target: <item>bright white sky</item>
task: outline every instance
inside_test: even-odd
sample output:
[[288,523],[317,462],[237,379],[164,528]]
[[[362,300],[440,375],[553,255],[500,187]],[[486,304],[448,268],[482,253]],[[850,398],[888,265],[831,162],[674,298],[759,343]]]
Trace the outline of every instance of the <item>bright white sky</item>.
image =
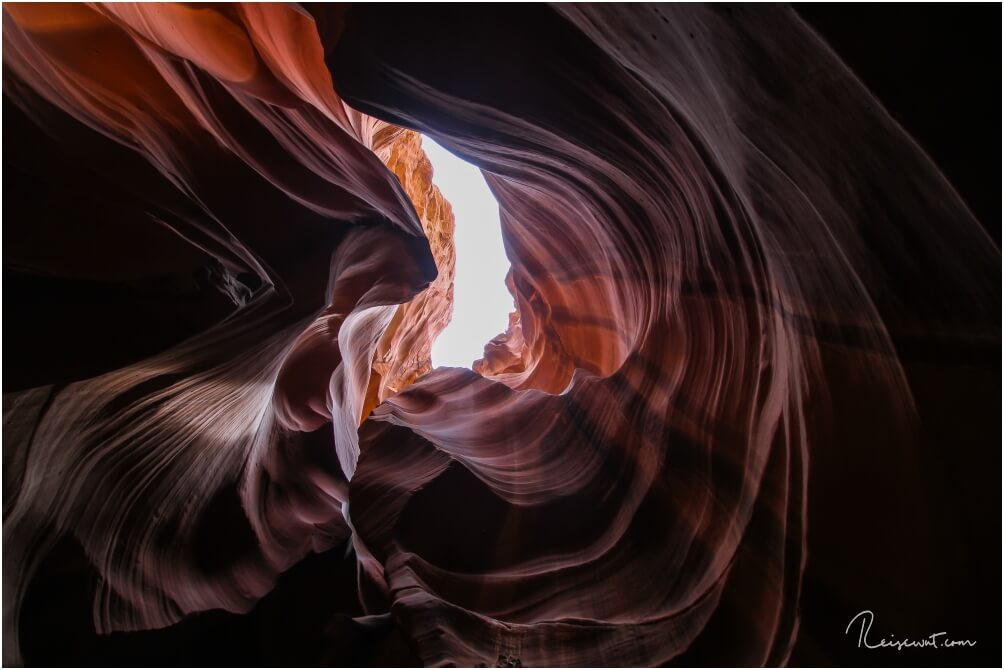
[[421,144],[434,168],[433,181],[452,206],[456,221],[455,236],[456,263],[453,316],[451,322],[434,342],[432,349],[432,367],[470,367],[474,361],[482,357],[484,345],[507,328],[509,312],[513,311],[513,300],[504,283],[510,264],[504,253],[497,201],[491,193],[479,169],[455,156],[424,135]]

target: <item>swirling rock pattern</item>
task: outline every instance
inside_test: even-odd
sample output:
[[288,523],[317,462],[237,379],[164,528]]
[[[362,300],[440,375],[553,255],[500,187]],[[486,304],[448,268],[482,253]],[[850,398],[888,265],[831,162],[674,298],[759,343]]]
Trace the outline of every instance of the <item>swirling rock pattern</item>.
[[[357,603],[327,629],[328,662],[342,662],[392,629],[426,665],[772,665],[830,657],[849,616],[865,608],[890,614],[899,630],[981,632],[979,587],[997,568],[978,553],[995,542],[978,520],[995,485],[976,471],[996,456],[996,417],[957,399],[996,386],[1000,252],[943,176],[816,35],[788,9],[611,5],[396,7],[307,5],[26,5],[4,6],[4,111],[36,153],[11,158],[25,199],[46,193],[35,221],[7,221],[18,233],[3,262],[20,275],[113,295],[106,322],[136,344],[87,348],[85,363],[48,360],[4,388],[4,655],[19,663],[19,614],[32,576],[62,538],[74,538],[99,577],[91,618],[97,633],[159,629],[210,609],[247,613],[305,555],[347,547],[358,572]],[[450,316],[453,214],[432,182],[416,130],[481,166],[499,203],[517,310],[474,369],[429,369],[429,345]],[[89,323],[59,322],[100,344],[109,338],[99,308]]]

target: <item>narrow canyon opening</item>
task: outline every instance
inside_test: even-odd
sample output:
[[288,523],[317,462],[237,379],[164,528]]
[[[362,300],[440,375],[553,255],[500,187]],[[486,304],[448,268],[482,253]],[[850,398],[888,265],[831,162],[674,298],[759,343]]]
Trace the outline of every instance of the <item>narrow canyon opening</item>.
[[422,136],[422,147],[433,167],[433,182],[452,206],[456,222],[454,237],[456,258],[452,319],[434,342],[432,348],[432,367],[471,367],[474,361],[482,357],[485,344],[507,329],[509,313],[514,309],[512,297],[504,283],[510,264],[503,247],[498,204],[479,169],[453,154],[426,136]]
[[[988,668],[996,661],[996,491],[1000,238],[991,77],[996,10],[755,7],[691,4],[67,3],[3,4],[5,253],[8,370],[3,378],[2,518],[3,620],[1,664],[12,667],[856,667],[867,664]],[[875,611],[875,645],[863,645],[860,611]]]

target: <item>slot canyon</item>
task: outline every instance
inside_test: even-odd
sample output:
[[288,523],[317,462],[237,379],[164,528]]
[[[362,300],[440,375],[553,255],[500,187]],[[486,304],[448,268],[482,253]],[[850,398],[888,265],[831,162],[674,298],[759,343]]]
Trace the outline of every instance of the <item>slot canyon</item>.
[[[998,7],[827,8],[823,6],[627,4],[3,4],[4,253],[3,494],[3,661],[5,665],[268,666],[656,666],[995,665],[999,655],[1000,196],[996,154]],[[497,203],[512,308],[470,368],[433,366],[432,344],[452,319],[460,227],[490,224],[458,217],[423,148],[423,137],[479,168]],[[970,640],[957,646],[867,649],[850,626],[859,612],[874,612],[871,638]]]

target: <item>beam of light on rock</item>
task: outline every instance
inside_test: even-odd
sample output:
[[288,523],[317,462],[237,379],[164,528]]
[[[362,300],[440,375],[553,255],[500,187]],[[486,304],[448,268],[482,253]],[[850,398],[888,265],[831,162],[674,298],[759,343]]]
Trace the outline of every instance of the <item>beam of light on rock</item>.
[[513,310],[513,300],[504,283],[510,265],[503,248],[498,205],[479,169],[457,157],[427,137],[423,137],[423,148],[434,169],[433,181],[452,205],[456,221],[455,236],[456,266],[453,314],[451,322],[438,337],[432,348],[432,366],[469,367],[482,356],[484,345],[507,328],[508,314]]

